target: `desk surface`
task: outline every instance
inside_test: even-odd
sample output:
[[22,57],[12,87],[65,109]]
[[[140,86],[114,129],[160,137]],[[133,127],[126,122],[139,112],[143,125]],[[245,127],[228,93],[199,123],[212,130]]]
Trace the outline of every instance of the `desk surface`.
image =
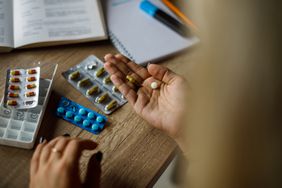
[[[10,65],[19,67],[39,61],[43,63],[58,63],[59,65],[55,79],[53,91],[39,132],[38,137],[43,136],[48,139],[68,133],[73,137],[78,137],[92,139],[100,144],[97,150],[103,151],[104,155],[102,163],[102,174],[101,181],[102,187],[146,187],[154,184],[172,158],[177,147],[174,141],[159,131],[150,127],[146,122],[134,113],[129,104],[127,104],[109,116],[110,126],[105,129],[98,137],[62,120],[56,118],[53,114],[55,104],[53,99],[57,96],[64,96],[94,110],[96,109],[92,104],[61,77],[61,72],[73,66],[91,54],[94,54],[101,58],[107,53],[117,53],[108,41],[102,42],[65,46],[35,49],[21,50],[17,50],[7,54],[0,54],[0,74],[5,75],[6,70]],[[0,146],[0,187],[27,187],[29,180],[29,166],[33,150],[27,150],[4,146]],[[161,62],[176,72],[183,75],[187,75],[191,59],[189,53],[184,53]],[[93,153],[85,152],[80,163],[82,169],[81,176],[83,177],[89,156]],[[5,77],[3,75],[0,79],[1,89],[3,91]],[[1,91],[0,97],[3,96]]]

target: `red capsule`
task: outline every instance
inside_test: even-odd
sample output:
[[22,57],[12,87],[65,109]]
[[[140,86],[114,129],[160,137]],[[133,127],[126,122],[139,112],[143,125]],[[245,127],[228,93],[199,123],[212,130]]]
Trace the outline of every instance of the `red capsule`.
[[11,79],[10,77],[10,82],[15,83],[21,82],[20,81],[20,79],[16,77],[12,77]]
[[19,70],[13,70],[9,73],[14,76],[19,75],[21,74]]
[[32,97],[36,95],[35,92],[28,92],[24,94],[26,95],[24,96],[28,97]]
[[25,87],[28,89],[32,89],[36,88],[36,84],[29,84]]
[[10,85],[9,89],[12,90],[20,90],[20,87],[16,85]]
[[19,94],[17,93],[10,93],[7,95],[11,98],[18,98],[19,96]]
[[8,100],[7,103],[7,105],[12,106],[17,106],[17,104],[18,104],[16,100]]
[[29,75],[30,74],[36,74],[37,73],[36,69],[31,69],[27,71]]
[[27,80],[29,82],[31,82],[36,81],[36,77],[28,77]]

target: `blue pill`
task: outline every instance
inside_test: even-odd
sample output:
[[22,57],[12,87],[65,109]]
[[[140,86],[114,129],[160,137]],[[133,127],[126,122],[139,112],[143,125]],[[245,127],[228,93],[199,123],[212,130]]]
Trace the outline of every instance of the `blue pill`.
[[94,119],[95,118],[95,114],[93,112],[89,112],[88,115],[89,120],[90,119]]
[[73,112],[69,111],[66,112],[66,117],[68,118],[72,118],[73,116]]
[[95,124],[92,125],[92,130],[95,131],[99,130],[99,125]]
[[102,123],[104,120],[104,118],[100,116],[99,115],[96,119],[97,122]]
[[82,109],[80,109],[79,112],[80,115],[86,115],[86,110]]
[[84,120],[83,122],[83,126],[86,127],[90,126],[91,122],[88,120]]
[[81,122],[82,120],[83,119],[79,116],[75,116],[74,119],[75,122]]
[[65,111],[66,110],[62,107],[59,107],[57,110],[58,113],[63,114]]

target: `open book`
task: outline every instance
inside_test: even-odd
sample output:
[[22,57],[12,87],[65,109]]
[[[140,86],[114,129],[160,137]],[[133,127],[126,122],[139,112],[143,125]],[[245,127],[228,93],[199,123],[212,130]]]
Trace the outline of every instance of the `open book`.
[[0,52],[13,50],[13,48],[34,47],[46,46],[64,44],[83,42],[106,39],[107,37],[106,31],[100,0],[0,0]]

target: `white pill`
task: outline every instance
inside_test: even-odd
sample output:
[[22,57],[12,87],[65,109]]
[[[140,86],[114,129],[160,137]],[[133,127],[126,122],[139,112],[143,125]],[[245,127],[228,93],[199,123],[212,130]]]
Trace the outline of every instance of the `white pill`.
[[158,83],[156,82],[152,82],[151,85],[152,90],[153,89],[157,89],[158,87]]

